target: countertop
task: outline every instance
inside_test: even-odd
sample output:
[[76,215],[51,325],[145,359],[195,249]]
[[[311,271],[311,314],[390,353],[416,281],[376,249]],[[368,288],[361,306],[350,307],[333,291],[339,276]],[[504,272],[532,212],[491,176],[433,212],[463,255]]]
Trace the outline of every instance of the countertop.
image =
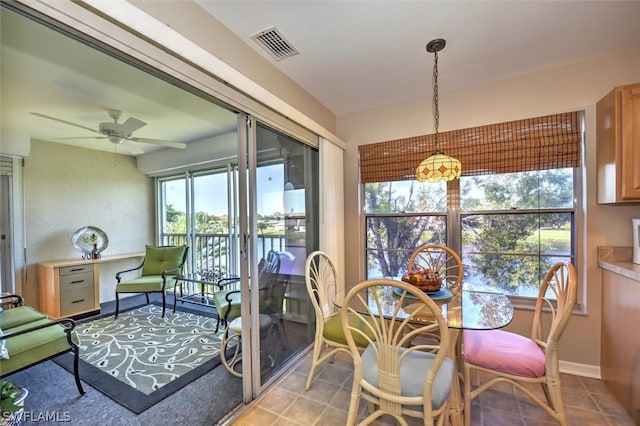
[[636,264],[631,261],[632,257],[632,247],[616,247],[602,246],[598,248],[598,264],[600,268],[616,273],[636,281],[640,281],[640,264]]

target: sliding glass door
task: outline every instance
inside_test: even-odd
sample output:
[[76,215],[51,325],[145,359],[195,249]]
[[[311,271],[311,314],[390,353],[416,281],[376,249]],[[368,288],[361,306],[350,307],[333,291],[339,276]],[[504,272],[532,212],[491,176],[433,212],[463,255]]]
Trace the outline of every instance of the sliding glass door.
[[304,277],[304,269],[307,255],[318,248],[318,150],[258,122],[255,133],[255,167],[255,182],[249,182],[255,190],[254,210],[250,212],[250,223],[255,224],[252,241],[256,244],[252,251],[258,280],[251,283],[251,315],[253,322],[251,329],[259,332],[252,335],[252,365],[260,367],[253,370],[254,392],[259,392],[261,387],[297,354],[310,343],[314,325],[308,320],[309,306]]
[[158,209],[160,242],[165,245],[186,244],[192,247],[187,267],[189,273],[212,273],[241,276],[243,331],[241,341],[243,360],[242,370],[245,383],[245,402],[256,396],[271,377],[275,377],[282,367],[309,345],[314,332],[304,278],[306,256],[318,247],[318,153],[316,149],[240,113],[238,117],[238,156],[226,164],[205,170],[187,171],[158,179]]

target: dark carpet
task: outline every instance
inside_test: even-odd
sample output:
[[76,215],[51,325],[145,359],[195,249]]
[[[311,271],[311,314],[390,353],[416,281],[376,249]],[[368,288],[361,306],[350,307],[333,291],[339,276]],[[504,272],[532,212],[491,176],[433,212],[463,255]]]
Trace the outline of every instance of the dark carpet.
[[[202,320],[206,313],[182,307],[177,308],[180,312],[173,314],[168,310],[165,320],[160,319],[160,308],[152,305],[122,312],[117,321],[113,319],[113,315],[103,315],[97,318],[87,318],[78,322],[78,330],[83,348],[79,367],[82,380],[121,405],[137,414],[141,413],[213,369],[220,365],[220,355],[211,356],[219,351],[219,338],[212,332],[215,327],[215,321]],[[53,360],[68,371],[73,372],[73,355],[68,353]],[[189,342],[192,348],[173,345],[179,334],[197,333]],[[98,340],[101,331],[112,333],[114,338],[108,340],[108,346]],[[193,349],[194,342],[199,345],[200,337],[196,338],[200,333],[205,337],[204,348]],[[109,323],[113,320],[114,327],[109,331],[104,325],[90,327],[94,324]],[[131,334],[120,332],[124,326],[131,328]],[[187,324],[186,332],[176,332],[183,324]],[[127,347],[127,338],[139,347]],[[197,352],[195,356],[188,359],[187,352]],[[95,335],[95,341],[91,339],[90,333]],[[140,345],[140,340],[148,341]],[[163,336],[168,332],[171,336]],[[185,362],[179,362],[182,357]],[[137,331],[140,327],[145,330]]]

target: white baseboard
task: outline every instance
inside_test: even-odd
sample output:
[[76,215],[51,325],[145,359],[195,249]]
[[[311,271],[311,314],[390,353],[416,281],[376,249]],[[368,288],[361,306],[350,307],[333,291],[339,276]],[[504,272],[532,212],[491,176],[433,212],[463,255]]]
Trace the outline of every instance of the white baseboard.
[[559,361],[560,372],[563,373],[592,378],[601,379],[600,366],[575,363],[566,361]]

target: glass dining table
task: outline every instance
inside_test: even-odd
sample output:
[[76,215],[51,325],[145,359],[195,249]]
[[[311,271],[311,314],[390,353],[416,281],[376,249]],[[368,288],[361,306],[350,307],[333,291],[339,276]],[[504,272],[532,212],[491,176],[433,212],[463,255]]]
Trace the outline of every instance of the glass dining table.
[[[436,293],[432,298],[441,308],[449,329],[451,346],[449,350],[456,367],[454,371],[460,373],[462,358],[462,330],[468,329],[479,330],[489,330],[502,328],[508,325],[513,319],[514,309],[510,299],[503,294],[489,292],[464,290],[454,294],[448,293]],[[450,396],[449,420],[452,425],[459,426],[463,425],[463,402],[460,382],[462,375],[458,374],[457,381],[454,378]],[[399,299],[394,292],[394,288],[381,286],[379,296],[381,315],[390,317],[397,307]],[[341,307],[346,296],[345,291],[336,293],[335,305]],[[368,294],[369,306],[374,312],[378,312],[378,307],[374,302],[372,297]],[[402,309],[396,319],[403,319]],[[403,308],[410,309],[410,304]]]

